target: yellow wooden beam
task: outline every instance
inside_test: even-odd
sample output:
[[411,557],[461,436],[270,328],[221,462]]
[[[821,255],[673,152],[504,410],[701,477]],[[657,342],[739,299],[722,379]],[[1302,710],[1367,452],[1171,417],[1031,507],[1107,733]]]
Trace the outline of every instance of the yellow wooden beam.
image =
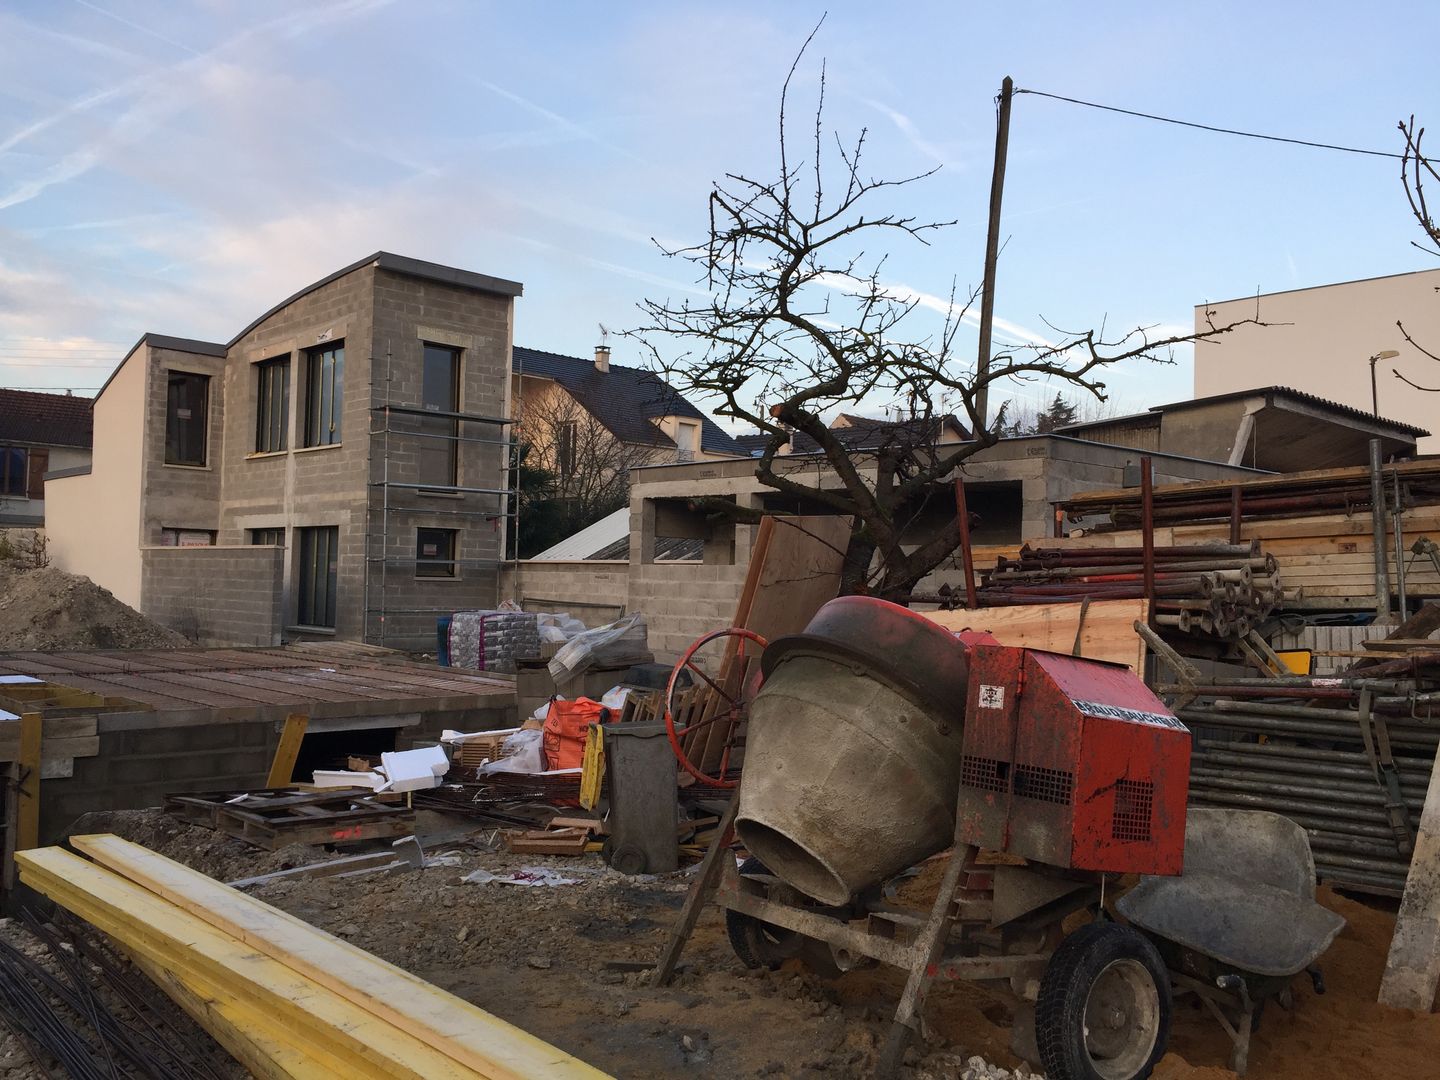
[[507,1080],[600,1080],[605,1074],[520,1029],[355,946],[148,849],[110,834],[70,837],[71,846],[215,928],[304,975],[356,1005],[452,1056],[482,1075]]
[[253,1075],[261,1080],[332,1080],[335,1065],[308,1056],[301,1050],[274,1037],[266,1025],[258,1023],[235,1002],[192,987],[174,973],[139,952],[132,952],[129,958],[198,1024],[212,1035],[221,1046]]
[[124,878],[55,846],[16,854],[22,881],[109,935],[127,949],[139,953],[175,973],[189,985],[235,1001],[278,1039],[331,1063],[332,1075],[420,1080],[472,1080],[480,1074],[300,974]]
[[39,842],[40,809],[41,748],[43,725],[42,713],[37,712],[22,713],[20,721],[20,736],[16,764],[19,771],[15,849],[19,851],[37,847]]
[[287,717],[271,766],[267,783],[267,788],[280,788],[291,784],[299,753],[308,724],[308,714],[291,713]]

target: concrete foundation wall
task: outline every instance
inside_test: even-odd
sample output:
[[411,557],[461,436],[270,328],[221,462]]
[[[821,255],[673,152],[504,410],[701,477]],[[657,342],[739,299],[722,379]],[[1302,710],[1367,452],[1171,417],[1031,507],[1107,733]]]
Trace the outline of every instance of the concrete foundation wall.
[[143,608],[149,617],[203,645],[271,646],[280,644],[284,622],[282,603],[282,575],[285,551],[281,548],[264,546],[184,548],[152,547],[142,549]]
[[501,594],[519,603],[528,611],[564,611],[592,627],[602,625],[631,610],[629,600],[629,563],[624,561],[525,561],[507,564],[501,576]]

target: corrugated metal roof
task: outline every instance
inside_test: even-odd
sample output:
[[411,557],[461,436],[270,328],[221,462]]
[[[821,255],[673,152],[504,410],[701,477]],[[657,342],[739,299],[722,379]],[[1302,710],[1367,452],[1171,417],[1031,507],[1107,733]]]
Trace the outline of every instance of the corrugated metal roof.
[[623,507],[536,555],[528,561],[578,561],[592,558],[598,552],[622,540],[628,541],[630,522],[629,507]]

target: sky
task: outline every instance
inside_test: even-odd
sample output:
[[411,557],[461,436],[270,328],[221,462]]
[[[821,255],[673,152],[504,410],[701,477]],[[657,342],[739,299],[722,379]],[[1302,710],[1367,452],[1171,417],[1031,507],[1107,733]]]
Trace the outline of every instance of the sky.
[[[1440,6],[1304,2],[1177,4],[806,3],[493,3],[477,0],[0,0],[0,387],[96,389],[143,332],[223,341],[293,291],[380,248],[519,281],[516,344],[585,357],[599,341],[601,324],[617,332],[640,323],[640,300],[696,296],[693,270],[659,251],[704,239],[710,184],[727,173],[774,176],[779,89],[802,41],[825,18],[795,80],[800,102],[812,101],[821,59],[827,64],[827,124],[849,138],[866,128],[872,172],[889,177],[940,168],[895,203],[923,218],[957,222],[927,245],[895,244],[885,272],[916,294],[942,297],[980,282],[999,84],[1009,74],[1020,87],[1214,125],[1390,152],[1401,148],[1396,122],[1413,114],[1440,124],[1433,51]],[[1399,161],[1223,136],[1021,94],[1014,103],[996,296],[997,342],[1054,339],[1054,328],[1191,328],[1196,303],[1432,267],[1399,185]],[[1131,364],[1107,380],[1120,412],[1188,398],[1193,386],[1189,352],[1171,366]],[[614,363],[644,363],[632,341],[613,336]],[[1022,389],[1033,406],[1056,388]]]

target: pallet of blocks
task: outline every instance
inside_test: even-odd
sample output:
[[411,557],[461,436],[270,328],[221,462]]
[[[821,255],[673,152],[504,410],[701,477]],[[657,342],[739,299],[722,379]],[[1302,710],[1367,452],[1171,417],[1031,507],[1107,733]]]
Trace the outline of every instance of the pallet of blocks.
[[152,851],[110,834],[71,837],[76,854],[55,846],[16,854],[21,881],[109,936],[184,1009],[254,1075],[265,1078],[391,1078],[469,1080],[476,1078],[603,1078],[605,1074],[537,1038],[363,950]]

